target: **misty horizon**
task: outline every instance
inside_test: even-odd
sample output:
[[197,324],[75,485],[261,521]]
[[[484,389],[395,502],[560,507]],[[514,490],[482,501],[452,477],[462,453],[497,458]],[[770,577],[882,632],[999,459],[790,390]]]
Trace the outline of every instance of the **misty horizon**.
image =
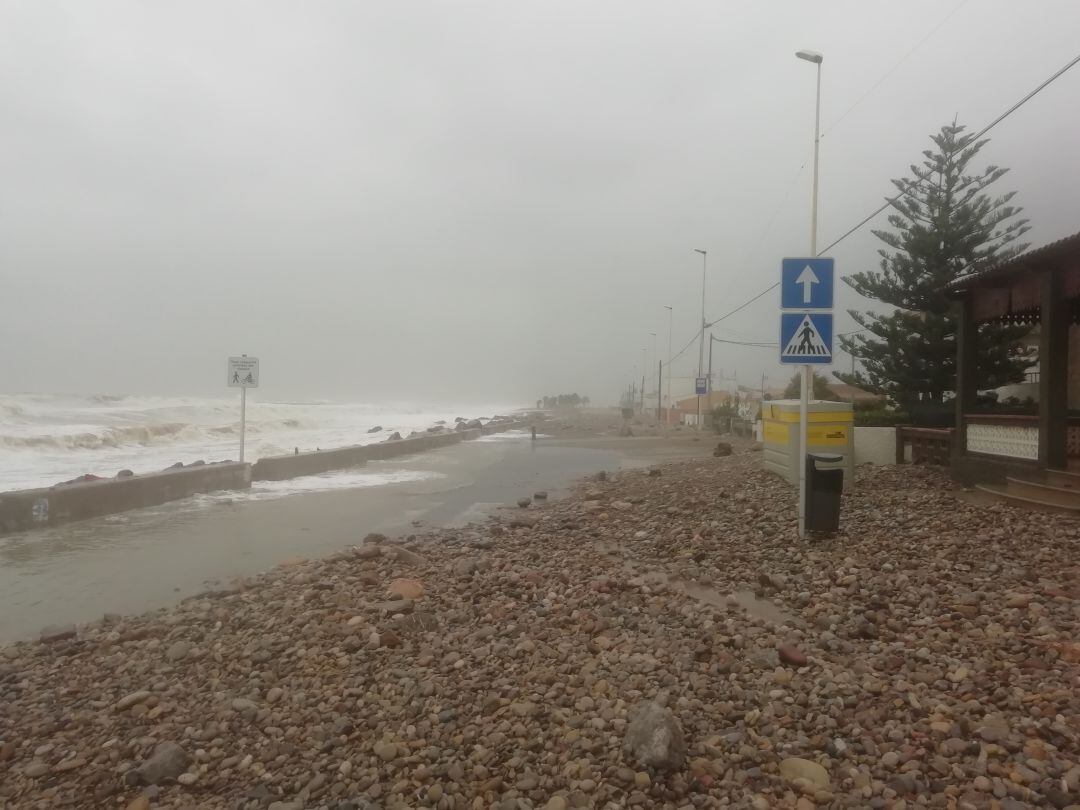
[[[226,397],[225,358],[245,352],[262,360],[261,401],[534,402],[542,396],[574,391],[607,405],[667,356],[669,305],[676,353],[697,334],[701,311],[701,258],[694,249],[708,250],[707,319],[717,318],[778,280],[780,257],[806,255],[808,244],[815,71],[793,53],[804,47],[823,52],[820,244],[825,246],[876,208],[930,145],[929,136],[954,118],[976,132],[1075,56],[1080,5],[1054,1],[1026,9],[998,0],[976,4],[831,5],[599,4],[381,6],[193,3],[163,8],[128,2],[7,5],[0,30],[0,100],[4,105],[0,263],[7,313],[0,327],[2,391]],[[1068,74],[994,130],[977,162],[1011,169],[990,193],[1013,192],[1033,227],[1023,240],[1036,247],[1075,231],[1076,75]],[[714,359],[716,375],[781,389],[788,378],[773,349],[727,345]],[[772,293],[716,327],[725,340],[776,341],[778,300]],[[840,275],[876,267],[882,215],[831,251]],[[699,353],[692,344],[674,366],[674,397],[689,395]],[[855,328],[846,308],[876,308],[839,283],[836,331]]]

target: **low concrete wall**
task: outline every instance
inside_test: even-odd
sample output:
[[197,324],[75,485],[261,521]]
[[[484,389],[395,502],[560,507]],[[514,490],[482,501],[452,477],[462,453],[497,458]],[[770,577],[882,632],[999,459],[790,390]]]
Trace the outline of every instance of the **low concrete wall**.
[[[389,459],[426,451],[477,438],[483,433],[483,429],[472,428],[464,430],[452,430],[440,433],[426,434],[415,437],[313,452],[263,458],[252,466],[252,481],[281,480],[362,465],[370,461]],[[505,430],[507,426],[501,425],[497,430]]]
[[522,427],[523,422],[506,420],[468,429],[442,431],[404,439],[301,454],[263,458],[253,465],[234,463],[208,464],[122,478],[108,479],[30,490],[14,491],[0,494],[0,534],[38,528],[156,505],[211,491],[247,489],[253,480],[280,480],[358,466],[370,461],[393,458],[443,447],[480,436]]
[[174,469],[149,474],[63,485],[50,488],[16,491],[0,494],[0,534],[42,527],[157,505],[201,493],[249,488],[251,479],[251,465],[236,463],[221,463]]
[[869,463],[881,465],[896,464],[896,427],[873,427],[855,426],[854,432],[855,464]]

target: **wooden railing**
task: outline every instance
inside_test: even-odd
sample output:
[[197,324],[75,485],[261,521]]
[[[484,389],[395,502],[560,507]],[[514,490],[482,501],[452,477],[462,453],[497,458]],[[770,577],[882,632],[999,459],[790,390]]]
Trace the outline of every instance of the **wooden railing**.
[[942,466],[949,466],[951,456],[954,430],[950,428],[944,429],[937,429],[908,426],[897,426],[896,431],[896,464],[902,464],[907,462],[907,447],[911,448],[911,464],[932,464]]

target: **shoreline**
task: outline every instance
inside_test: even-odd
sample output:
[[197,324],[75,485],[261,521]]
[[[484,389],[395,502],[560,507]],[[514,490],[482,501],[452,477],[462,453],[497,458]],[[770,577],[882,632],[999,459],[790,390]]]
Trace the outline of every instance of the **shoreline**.
[[[916,467],[859,469],[837,537],[809,545],[795,541],[794,491],[760,468],[760,454],[738,440],[732,457],[677,460],[582,481],[563,499],[497,514],[484,523],[431,531],[399,543],[379,536],[316,561],[292,560],[231,589],[190,599],[173,608],[86,626],[78,636],[0,647],[0,687],[10,708],[0,720],[0,799],[15,807],[76,802],[161,808],[513,808],[734,806],[761,808],[952,806],[1065,807],[1080,788],[1076,565],[1080,536],[1074,523],[1062,517],[963,503],[940,471]],[[651,721],[673,731],[647,751],[634,738]],[[734,592],[747,589],[777,612],[748,610]]]
[[486,518],[488,514],[538,490],[549,490],[554,497],[570,489],[577,479],[592,472],[700,451],[696,442],[677,443],[658,437],[635,440],[586,437],[570,439],[475,441],[324,474],[329,480],[361,476],[399,477],[403,480],[355,488],[327,489],[261,498],[258,481],[253,490],[214,493],[143,509],[0,537],[0,643],[30,637],[46,626],[98,620],[104,613],[129,613],[169,606],[200,591],[227,588],[231,581],[264,571],[289,558],[322,556],[356,543],[368,532],[399,535]]

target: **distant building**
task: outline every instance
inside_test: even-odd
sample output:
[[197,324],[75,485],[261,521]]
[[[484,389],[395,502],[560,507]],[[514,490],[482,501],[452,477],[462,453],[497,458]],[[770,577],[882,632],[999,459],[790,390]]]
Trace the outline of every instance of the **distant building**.
[[829,381],[828,388],[838,401],[857,403],[868,403],[875,402],[884,405],[886,401],[885,395],[872,393],[846,383]]

